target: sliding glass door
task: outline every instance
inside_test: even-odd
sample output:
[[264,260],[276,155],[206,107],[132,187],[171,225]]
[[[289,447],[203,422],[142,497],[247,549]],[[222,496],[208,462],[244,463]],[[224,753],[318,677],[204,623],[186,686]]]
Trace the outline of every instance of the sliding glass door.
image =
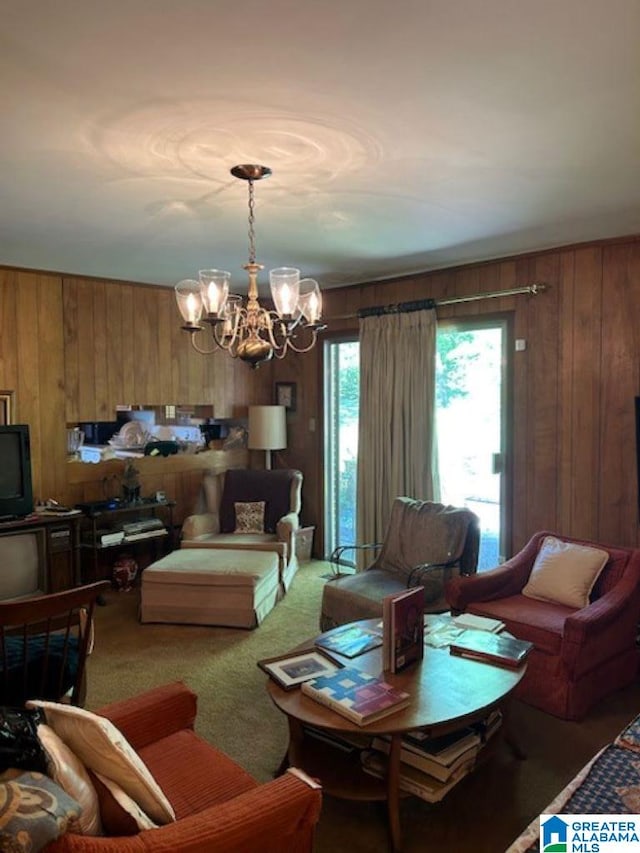
[[[481,532],[480,569],[497,565],[506,554],[506,479],[504,475],[506,420],[507,320],[477,318],[440,324],[437,335],[436,418],[442,503],[471,508],[480,518]],[[356,543],[356,478],[358,443],[359,347],[357,339],[325,342],[325,554],[329,555],[335,546]]]
[[443,503],[468,507],[480,518],[481,540],[478,568],[488,568],[498,565],[506,554],[506,479],[504,475],[506,428],[505,418],[506,406],[507,330],[505,321],[474,319],[439,325],[436,394],[436,410],[441,497]]

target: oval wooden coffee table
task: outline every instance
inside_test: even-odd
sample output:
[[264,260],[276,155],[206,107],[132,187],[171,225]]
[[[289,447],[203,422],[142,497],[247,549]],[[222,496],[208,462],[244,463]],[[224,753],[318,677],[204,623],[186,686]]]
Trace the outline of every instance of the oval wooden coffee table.
[[[523,676],[527,665],[515,670],[451,655],[448,649],[425,646],[424,660],[397,674],[384,673],[388,682],[409,693],[412,698],[409,706],[364,727],[355,724],[305,695],[298,689],[286,691],[270,679],[267,690],[276,707],[287,716],[289,730],[288,763],[319,779],[326,792],[339,798],[361,800],[386,800],[392,846],[394,851],[401,850],[401,831],[399,815],[400,784],[400,752],[402,735],[411,729],[421,729],[432,736],[439,736],[483,720],[492,710],[500,708],[505,718],[510,695]],[[378,779],[364,772],[354,756],[332,748],[305,734],[305,724],[337,734],[390,735],[391,743],[385,779]],[[382,648],[378,647],[355,658],[336,657],[345,664],[376,675],[382,673]],[[373,619],[359,623],[369,628],[379,625],[379,620]],[[310,648],[308,642],[296,648]]]

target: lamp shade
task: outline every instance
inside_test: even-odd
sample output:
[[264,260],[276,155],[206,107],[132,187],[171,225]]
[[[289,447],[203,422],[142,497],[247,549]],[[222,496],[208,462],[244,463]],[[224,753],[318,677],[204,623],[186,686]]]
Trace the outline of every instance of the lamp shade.
[[264,406],[250,406],[248,421],[248,445],[249,449],[273,450],[285,449],[287,445],[286,436],[286,427],[285,406],[266,405]]

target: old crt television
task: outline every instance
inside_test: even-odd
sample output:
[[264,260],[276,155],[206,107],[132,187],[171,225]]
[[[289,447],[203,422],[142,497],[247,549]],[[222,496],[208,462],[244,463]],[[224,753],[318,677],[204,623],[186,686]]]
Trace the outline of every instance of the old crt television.
[[34,507],[33,500],[30,445],[28,425],[0,425],[0,521],[26,516],[33,512]]

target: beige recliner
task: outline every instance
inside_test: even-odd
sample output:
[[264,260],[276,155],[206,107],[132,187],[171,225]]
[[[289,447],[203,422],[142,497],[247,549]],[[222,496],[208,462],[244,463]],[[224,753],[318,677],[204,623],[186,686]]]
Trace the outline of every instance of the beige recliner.
[[[286,592],[298,567],[295,549],[295,535],[300,525],[302,473],[295,469],[255,470],[245,469],[229,469],[221,474],[212,471],[204,473],[203,484],[196,513],[185,519],[181,533],[182,548],[204,548],[265,551],[277,552],[279,559],[279,576],[282,593]],[[264,523],[258,532],[237,532],[236,503],[251,504],[264,504]]]

